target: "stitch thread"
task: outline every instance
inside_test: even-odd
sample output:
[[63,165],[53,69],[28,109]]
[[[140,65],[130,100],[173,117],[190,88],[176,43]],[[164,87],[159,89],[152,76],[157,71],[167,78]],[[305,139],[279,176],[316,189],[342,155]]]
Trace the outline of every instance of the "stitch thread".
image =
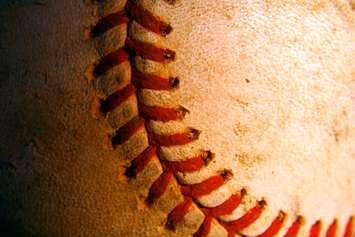
[[286,215],[282,210],[272,223],[266,231],[260,235],[258,236],[261,237],[271,237],[276,235],[280,230],[282,226]]
[[256,206],[251,209],[244,215],[238,219],[237,220],[226,223],[225,225],[228,231],[232,233],[237,233],[250,225],[258,219],[262,213],[265,207],[266,203],[265,201],[260,201]]
[[230,178],[231,173],[229,172],[225,174],[221,174],[213,176],[202,182],[197,184],[185,185],[181,187],[181,191],[183,195],[188,196],[193,198],[197,198],[201,196],[206,195],[217,189],[224,184],[226,180]]
[[185,132],[178,133],[169,135],[160,135],[152,132],[150,135],[150,139],[151,143],[160,146],[168,147],[180,145],[185,145],[193,141],[198,139],[200,133],[201,132],[197,130],[192,128],[187,128]]
[[164,36],[168,34],[172,31],[172,27],[170,25],[159,19],[148,11],[142,7],[138,4],[133,4],[129,1],[128,0],[126,7],[126,9],[130,16],[140,24],[146,28],[153,32],[161,35]]
[[125,50],[121,48],[122,49],[119,49],[102,57],[98,64],[96,66],[94,72],[94,74],[96,77],[101,75],[115,66],[119,65],[120,64],[129,60],[129,57]]
[[325,236],[328,237],[332,237],[336,236],[337,226],[337,221],[336,218],[333,222],[328,228]]
[[115,136],[112,137],[112,144],[114,145],[118,145],[122,144],[128,140],[130,138],[139,130],[143,128],[144,128],[144,119],[136,117],[137,118],[134,118],[123,126],[117,131]]
[[352,235],[353,230],[354,226],[354,219],[355,219],[354,217],[350,217],[346,226],[346,231],[345,229],[344,237],[351,237]]
[[203,210],[205,214],[205,218],[204,221],[197,232],[194,235],[194,237],[207,237],[210,232],[213,218],[204,210]]
[[189,211],[192,206],[192,199],[188,197],[185,197],[185,201],[175,207],[169,214],[167,218],[167,222],[166,224],[168,228],[174,230],[176,225],[180,222],[181,222],[184,217]]
[[156,75],[145,73],[143,73],[139,71],[133,67],[132,72],[132,81],[137,87],[145,89],[158,90],[171,90],[177,88],[179,85],[179,79],[175,77],[165,78]]
[[165,192],[166,191],[169,184],[173,177],[173,173],[171,171],[167,170],[162,173],[158,179],[154,182],[149,191],[149,194],[147,199],[148,203],[152,203],[156,200],[160,198]]
[[322,225],[321,221],[318,221],[314,223],[311,228],[310,231],[309,237],[319,237],[321,229],[321,225]]
[[136,88],[131,84],[128,85],[122,89],[115,92],[106,98],[106,100],[102,101],[100,109],[101,112],[105,114],[112,111],[120,105],[125,101],[131,96],[135,94],[136,90]]
[[125,174],[129,177],[135,178],[140,172],[142,172],[147,165],[153,158],[155,155],[156,157],[156,147],[150,146],[146,149],[132,161],[131,166],[128,168],[127,169]]
[[245,192],[246,191],[242,190],[240,195],[233,194],[230,198],[223,203],[218,206],[211,208],[209,208],[209,213],[213,216],[221,216],[231,214],[239,205],[242,199],[245,194]]
[[301,227],[304,223],[304,218],[301,216],[299,216],[293,223],[289,228],[287,232],[284,237],[296,237]]
[[177,108],[167,108],[156,106],[149,106],[142,103],[140,103],[139,108],[140,112],[144,117],[148,119],[157,121],[166,122],[174,120],[182,120],[188,112],[188,110],[181,106]]
[[120,12],[113,13],[105,17],[101,18],[97,24],[94,27],[91,32],[91,35],[93,38],[97,37],[101,35],[107,31],[121,24],[126,24],[130,21],[129,20],[124,11],[118,11]]
[[202,152],[199,155],[183,161],[171,162],[173,161],[165,161],[166,165],[172,170],[176,173],[177,172],[183,172],[185,173],[197,171],[208,164],[211,160],[212,159],[211,154],[208,150],[207,152]]
[[149,43],[145,43],[134,39],[128,38],[126,40],[126,46],[128,50],[129,51],[136,56],[139,56],[143,58],[158,62],[173,61],[175,58],[176,53],[173,51],[169,49],[163,48],[159,48],[154,45]]

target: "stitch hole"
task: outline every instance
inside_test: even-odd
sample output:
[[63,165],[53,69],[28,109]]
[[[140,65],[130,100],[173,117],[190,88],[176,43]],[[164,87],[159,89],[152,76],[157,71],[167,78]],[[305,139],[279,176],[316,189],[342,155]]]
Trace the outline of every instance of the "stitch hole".
[[173,29],[171,25],[169,24],[164,23],[160,28],[161,35],[164,36],[165,36],[171,33],[172,29]]
[[189,133],[189,138],[192,140],[196,140],[199,136],[201,133],[202,132],[198,130],[193,128],[188,128],[189,130],[188,135]]
[[210,162],[214,159],[215,155],[215,154],[208,150],[209,151],[203,151],[204,165],[207,166],[208,166]]
[[180,81],[178,77],[170,77],[169,80],[169,86],[170,84],[171,88],[176,89],[178,89],[180,85]]
[[225,181],[226,181],[230,180],[233,176],[233,174],[231,170],[225,169],[221,171],[220,170],[220,174],[224,180]]
[[164,49],[164,58],[168,60],[175,60],[176,56],[176,53],[173,51],[169,49]]

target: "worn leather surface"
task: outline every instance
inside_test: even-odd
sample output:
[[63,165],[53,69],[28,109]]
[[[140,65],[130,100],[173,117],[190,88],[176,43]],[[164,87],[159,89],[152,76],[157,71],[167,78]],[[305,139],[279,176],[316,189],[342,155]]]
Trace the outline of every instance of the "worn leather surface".
[[[272,208],[272,214],[279,209],[309,216],[310,221],[322,217],[329,223],[333,217],[347,218],[354,206],[354,180],[347,179],[354,166],[354,64],[354,28],[351,10],[346,1],[285,1],[256,1],[252,3],[245,1],[177,1],[175,5],[145,0],[144,4],[172,24],[174,31],[165,41],[157,40],[157,44],[164,44],[177,52],[177,60],[169,69],[169,73],[176,74],[181,78],[180,102],[173,97],[167,104],[181,103],[191,111],[185,122],[190,125],[202,130],[199,146],[214,150],[217,162],[214,168],[227,167],[234,171],[234,182],[229,191],[245,186],[257,197],[266,197]],[[146,208],[143,203],[147,184],[162,171],[157,168],[154,173],[144,174],[139,180],[130,182],[120,175],[131,157],[130,149],[111,151],[104,150],[102,145],[106,130],[103,124],[91,118],[89,112],[94,90],[83,77],[86,66],[99,58],[92,42],[84,40],[83,30],[91,21],[91,9],[79,1],[42,1],[18,0],[0,4],[0,123],[0,230],[1,236],[145,236],[163,236],[174,235],[163,228],[166,215],[179,199],[174,189],[156,207]],[[160,98],[149,95],[145,96],[154,103]],[[198,178],[211,175],[209,171]]]

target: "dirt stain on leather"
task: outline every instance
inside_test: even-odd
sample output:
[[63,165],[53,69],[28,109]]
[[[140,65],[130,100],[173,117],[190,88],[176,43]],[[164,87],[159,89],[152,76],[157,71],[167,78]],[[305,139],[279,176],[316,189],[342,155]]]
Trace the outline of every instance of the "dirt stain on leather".
[[255,167],[260,165],[265,161],[265,157],[259,154],[250,154],[245,152],[241,152],[243,153],[236,154],[236,161],[241,165],[244,167],[250,168]]
[[340,114],[336,116],[333,122],[332,131],[333,137],[334,135],[334,139],[338,144],[342,140],[347,138],[349,134],[349,128],[346,122],[348,115],[346,111],[344,109]]

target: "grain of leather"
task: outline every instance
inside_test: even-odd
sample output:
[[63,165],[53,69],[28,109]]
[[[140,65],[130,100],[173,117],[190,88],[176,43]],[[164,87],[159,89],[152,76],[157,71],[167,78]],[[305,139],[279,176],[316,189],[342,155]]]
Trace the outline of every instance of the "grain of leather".
[[[177,174],[178,179],[184,184],[199,183],[224,168],[232,170],[234,177],[213,194],[198,198],[197,202],[204,206],[214,207],[242,188],[246,188],[248,192],[241,205],[232,215],[223,216],[221,220],[230,221],[242,216],[263,197],[267,202],[267,209],[255,223],[241,232],[253,236],[262,233],[276,217],[280,209],[287,213],[287,223],[277,236],[283,236],[297,215],[303,215],[306,219],[299,236],[307,236],[310,226],[320,218],[326,228],[337,217],[339,221],[338,236],[345,228],[347,218],[355,212],[354,199],[355,183],[351,178],[355,166],[354,51],[354,15],[347,1],[194,1],[180,0],[171,5],[166,1],[141,0],[137,2],[173,26],[173,31],[165,37],[158,36],[135,22],[130,23],[128,36],[174,50],[177,56],[173,63],[163,64],[137,57],[131,62],[140,70],[165,76],[179,76],[181,84],[178,90],[171,92],[144,89],[137,92],[138,99],[146,104],[167,107],[183,106],[190,111],[184,121],[149,122],[150,129],[160,134],[169,134],[181,131],[190,126],[201,131],[199,140],[186,146],[162,148],[165,157],[170,160],[180,160],[200,149],[211,150],[214,154],[214,161],[204,169],[191,174]],[[123,8],[125,1],[110,1],[90,19],[90,8],[81,3],[47,1],[44,5],[17,2],[12,6],[1,5],[1,29],[5,36],[1,37],[2,50],[1,72],[5,79],[2,88],[1,108],[4,113],[4,132],[1,137],[2,182],[0,189],[1,222],[14,224],[8,231],[17,231],[21,234],[47,236],[152,236],[189,235],[197,230],[201,214],[196,205],[174,234],[163,226],[167,213],[182,200],[177,183],[172,183],[167,194],[152,207],[147,207],[143,200],[150,186],[163,171],[157,156],[137,180],[129,180],[121,173],[148,142],[145,132],[139,131],[125,147],[117,146],[114,151],[102,150],[102,137],[127,122],[137,113],[136,98],[132,98],[122,107],[107,116],[105,123],[94,122],[88,115],[93,93],[103,99],[129,79],[128,65],[122,65],[95,81],[93,87],[88,86],[82,76],[86,66],[99,59],[106,52],[124,44],[125,28],[112,32],[93,42],[83,41],[83,28],[98,17]],[[210,236],[226,236],[226,230],[213,218]],[[118,73],[117,81],[110,81],[114,73]]]

